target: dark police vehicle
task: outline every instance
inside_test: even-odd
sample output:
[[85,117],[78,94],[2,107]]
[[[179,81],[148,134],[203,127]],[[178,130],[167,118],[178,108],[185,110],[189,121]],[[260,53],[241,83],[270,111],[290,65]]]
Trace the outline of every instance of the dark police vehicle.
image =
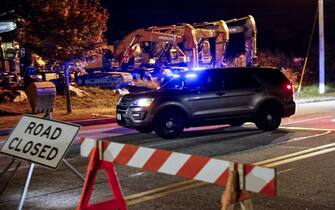
[[296,106],[293,97],[293,89],[292,85],[282,72],[278,69],[272,68],[250,67],[234,68],[212,69],[197,71],[190,71],[177,75],[159,89],[147,92],[127,94],[121,98],[116,107],[117,123],[122,126],[133,128],[141,132],[150,132],[154,130],[160,137],[168,139],[176,138],[182,133],[184,128],[197,126],[221,124],[229,124],[232,126],[239,126],[247,122],[254,122],[259,129],[266,131],[271,131],[278,128],[283,117],[289,117],[295,113]]

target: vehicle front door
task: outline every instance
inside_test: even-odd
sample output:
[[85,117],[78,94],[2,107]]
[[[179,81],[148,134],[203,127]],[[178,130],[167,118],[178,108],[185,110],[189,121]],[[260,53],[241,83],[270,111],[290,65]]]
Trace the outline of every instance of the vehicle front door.
[[225,83],[223,75],[218,72],[206,72],[200,79],[199,83],[201,83],[201,87],[197,90],[192,93],[189,99],[190,103],[190,107],[193,123],[194,124],[204,122],[208,122],[222,118],[225,114],[228,108],[228,102],[226,98],[225,87]]

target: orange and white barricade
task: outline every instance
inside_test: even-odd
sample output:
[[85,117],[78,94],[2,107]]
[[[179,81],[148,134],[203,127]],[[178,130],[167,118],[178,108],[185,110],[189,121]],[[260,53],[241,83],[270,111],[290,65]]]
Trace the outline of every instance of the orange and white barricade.
[[[270,196],[276,196],[276,174],[275,169],[262,167],[249,164],[240,164],[229,161],[195,155],[186,154],[158,149],[149,148],[133,145],[112,142],[92,139],[83,139],[81,146],[81,155],[85,157],[91,156],[86,175],[86,178],[79,205],[77,209],[95,209],[98,205],[100,210],[107,205],[111,209],[127,209],[113,164],[115,163],[132,167],[141,168],[155,172],[168,174],[209,183],[226,186],[222,199],[222,210],[230,208],[232,204],[239,202],[247,209],[252,209],[251,196],[247,191],[264,194]],[[115,198],[113,200],[89,205],[90,194],[93,188],[94,177],[98,169],[105,169]]]

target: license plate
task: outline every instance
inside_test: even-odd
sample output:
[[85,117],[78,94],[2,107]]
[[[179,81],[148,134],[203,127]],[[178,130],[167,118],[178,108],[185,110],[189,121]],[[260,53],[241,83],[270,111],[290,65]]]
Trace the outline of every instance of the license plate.
[[116,116],[117,120],[121,120],[122,119],[122,115],[119,113],[118,112]]

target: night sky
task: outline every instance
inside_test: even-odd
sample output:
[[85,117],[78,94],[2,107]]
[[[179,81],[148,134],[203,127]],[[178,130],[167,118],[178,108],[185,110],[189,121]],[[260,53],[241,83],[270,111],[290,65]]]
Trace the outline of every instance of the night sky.
[[[108,9],[110,16],[108,33],[105,34],[110,42],[120,39],[128,33],[139,28],[145,28],[155,25],[159,26],[185,22],[190,23],[208,21],[212,21],[221,19],[225,20],[252,15],[255,17],[258,30],[258,43],[260,48],[267,49],[277,49],[294,52],[299,54],[306,51],[307,46],[312,27],[317,6],[317,0],[206,0],[202,1],[176,0],[155,0],[157,1],[147,0],[138,1],[128,0],[119,1],[115,5],[113,0],[103,0],[103,5]],[[335,0],[325,0],[326,27],[326,39],[333,43],[335,40]]]
[[[317,6],[317,0],[205,0],[201,1],[197,0],[136,0],[101,0],[103,6],[107,9],[110,14],[106,36],[109,43],[122,39],[125,35],[134,30],[154,26],[169,25],[177,23],[189,23],[220,20],[220,19],[227,20],[246,16],[250,14],[255,17],[258,31],[258,47],[262,49],[268,49],[273,50],[277,49],[302,55],[306,52],[309,39]],[[335,47],[335,0],[324,0],[325,6],[325,26],[326,42]],[[2,4],[0,8],[0,13],[11,9]],[[318,32],[316,29],[313,43],[317,46],[318,40],[317,38]],[[2,15],[1,19],[6,18]]]

